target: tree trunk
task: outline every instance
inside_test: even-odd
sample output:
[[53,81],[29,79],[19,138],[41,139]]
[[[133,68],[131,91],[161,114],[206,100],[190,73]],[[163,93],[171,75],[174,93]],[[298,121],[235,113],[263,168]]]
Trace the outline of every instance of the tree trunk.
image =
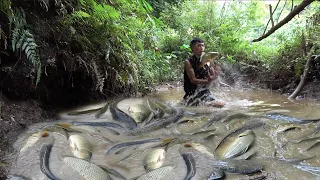
[[307,57],[307,61],[305,66],[303,74],[300,77],[300,81],[294,92],[288,97],[288,99],[292,99],[296,98],[299,93],[300,93],[303,87],[304,87],[308,72],[310,65],[311,62],[313,58],[312,57],[312,56],[314,50],[314,46],[313,46],[310,51]]
[[298,14],[303,10],[304,10],[304,8],[316,0],[303,0],[300,5],[296,6],[287,16],[273,27],[265,34],[258,38],[253,40],[252,42],[258,42],[269,36],[282,26],[287,23]]

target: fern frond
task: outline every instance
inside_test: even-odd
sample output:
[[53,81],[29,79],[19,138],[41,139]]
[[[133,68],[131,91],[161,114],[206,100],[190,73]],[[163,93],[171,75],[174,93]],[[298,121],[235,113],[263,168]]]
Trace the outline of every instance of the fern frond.
[[13,31],[12,36],[12,50],[14,51],[17,49],[15,48],[17,43],[20,38],[21,34],[20,36],[20,29],[15,28]]
[[4,40],[4,49],[7,49],[7,37],[3,30],[2,29],[0,25],[0,43],[2,39],[3,42]]
[[13,12],[11,6],[11,1],[9,0],[1,0],[0,3],[0,11],[4,12],[8,17],[9,19],[13,16]]
[[42,69],[41,71],[41,62],[39,56],[37,61],[38,63],[36,67],[37,72],[36,83],[36,87],[40,81]]
[[15,49],[20,49],[22,46],[22,44],[25,40],[26,34],[24,33],[22,33],[20,37],[15,46],[17,48]]
[[35,67],[37,73],[36,82],[36,86],[40,80],[41,72],[41,63],[37,47],[38,47],[35,41],[33,34],[28,30],[26,30],[27,26],[26,20],[25,18],[25,14],[23,10],[19,11],[15,11],[17,12],[13,18],[14,27],[12,35],[12,49],[14,52],[18,50],[23,51],[24,51],[28,61]]

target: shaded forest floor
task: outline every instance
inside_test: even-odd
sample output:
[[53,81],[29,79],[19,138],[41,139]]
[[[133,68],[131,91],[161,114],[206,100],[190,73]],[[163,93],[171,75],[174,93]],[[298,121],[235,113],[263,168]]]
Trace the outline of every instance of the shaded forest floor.
[[[20,133],[27,129],[28,126],[37,123],[47,121],[52,121],[56,120],[54,110],[43,106],[42,107],[41,103],[33,100],[21,101],[13,101],[7,98],[0,91],[0,101],[1,105],[0,122],[1,123],[0,130],[0,179],[6,179],[7,172],[10,167],[10,159],[6,159],[5,155],[6,156],[11,154],[14,150],[12,146],[16,140]],[[302,92],[300,93],[299,98],[310,98],[316,101],[320,101],[320,82],[316,81],[308,83],[304,88]],[[160,84],[151,89],[156,92],[160,88],[169,88],[182,87],[183,83],[179,82],[169,82]],[[279,92],[287,96],[294,91],[295,85],[291,84],[279,90]],[[253,81],[243,82],[250,86],[258,88],[266,88],[265,85],[258,82]]]

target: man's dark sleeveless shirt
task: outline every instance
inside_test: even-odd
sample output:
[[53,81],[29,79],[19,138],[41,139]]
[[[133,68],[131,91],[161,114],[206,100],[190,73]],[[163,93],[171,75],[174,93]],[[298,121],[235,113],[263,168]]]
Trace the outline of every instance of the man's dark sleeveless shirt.
[[[193,69],[196,77],[198,79],[206,79],[209,72],[209,67],[206,63],[204,67],[205,68],[200,67],[201,61],[200,63],[200,58],[198,58],[194,55],[193,55],[187,59],[189,60],[189,61],[192,66]],[[185,94],[184,98],[186,98],[194,93],[197,87],[197,85],[192,83],[191,82],[188,76],[185,67],[184,74],[184,90],[186,94]]]

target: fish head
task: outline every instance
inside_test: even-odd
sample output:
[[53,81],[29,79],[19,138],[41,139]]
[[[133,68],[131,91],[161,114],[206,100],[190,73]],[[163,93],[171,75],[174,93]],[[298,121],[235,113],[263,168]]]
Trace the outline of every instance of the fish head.
[[71,126],[71,124],[63,123],[59,123],[54,125],[59,126],[66,128],[70,128]]

